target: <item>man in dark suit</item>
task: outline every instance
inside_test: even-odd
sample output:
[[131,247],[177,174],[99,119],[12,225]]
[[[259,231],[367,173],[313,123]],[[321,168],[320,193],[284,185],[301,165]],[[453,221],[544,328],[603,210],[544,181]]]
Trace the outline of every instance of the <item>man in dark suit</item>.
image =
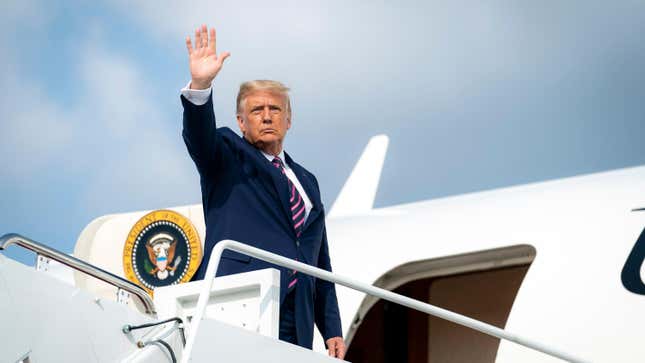
[[[188,36],[186,40],[192,81],[182,90],[183,118],[183,136],[189,152],[199,171],[206,228],[205,257],[196,275],[196,279],[203,278],[211,251],[217,242],[224,239],[233,239],[293,259],[331,271],[323,207],[316,178],[284,152],[282,147],[285,136],[291,125],[291,110],[287,87],[276,81],[250,81],[241,85],[237,100],[237,122],[244,137],[240,137],[228,128],[216,128],[212,97],[211,84],[229,53],[216,54],[216,38],[214,29],[208,30],[205,25],[196,30],[194,48]],[[280,339],[308,348],[312,348],[314,320],[325,341],[331,356],[344,358],[345,350],[335,288],[333,284],[231,251],[224,251],[217,274],[225,275],[272,267],[278,268],[281,272],[280,315]]]

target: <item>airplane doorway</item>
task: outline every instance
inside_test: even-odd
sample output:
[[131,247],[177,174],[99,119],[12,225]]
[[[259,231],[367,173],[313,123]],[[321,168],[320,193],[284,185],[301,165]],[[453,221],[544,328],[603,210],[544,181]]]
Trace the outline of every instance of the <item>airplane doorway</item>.
[[[388,363],[413,362],[445,363],[470,362],[494,363],[499,343],[498,339],[468,328],[383,300],[374,300],[349,338],[349,344],[346,359],[355,363],[364,362]],[[535,255],[533,246],[517,246],[503,252],[521,252],[518,258],[504,258],[508,265],[501,267],[493,267],[494,263],[486,268],[482,260],[468,268],[462,265],[467,272],[455,272],[455,266],[445,269],[452,261],[443,258],[440,264],[444,271],[454,270],[450,273],[430,276],[408,281],[391,290],[398,293],[504,328],[518,290]],[[453,262],[473,260],[477,253],[453,257]],[[499,256],[501,249],[482,252],[479,257]],[[390,280],[395,269],[388,272]],[[436,265],[438,261],[425,261]],[[473,270],[476,265],[481,268]]]

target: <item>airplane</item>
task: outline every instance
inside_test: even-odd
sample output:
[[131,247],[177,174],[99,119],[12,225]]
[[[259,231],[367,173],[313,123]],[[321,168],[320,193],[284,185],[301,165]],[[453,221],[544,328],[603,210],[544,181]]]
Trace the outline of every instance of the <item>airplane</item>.
[[[373,207],[389,141],[385,134],[371,138],[327,216],[327,228],[333,272],[496,326],[571,353],[587,362],[631,362],[640,360],[641,327],[645,325],[645,286],[643,282],[645,251],[645,166],[635,167],[380,208]],[[348,352],[345,359],[352,362],[549,362],[562,360],[517,344],[338,285],[337,292]],[[44,326],[56,326],[59,332],[29,344],[30,331],[21,333],[17,316],[0,318],[6,336],[0,336],[0,361],[15,359],[6,348],[22,354],[19,361],[37,361],[38,349],[56,351],[52,344],[66,344],[73,337],[80,347],[70,358],[85,356],[84,350],[101,362],[128,343],[96,331],[113,322],[87,310],[83,310],[85,333],[65,328],[65,315],[56,312],[64,308],[59,292],[67,285],[71,295],[93,297],[107,314],[126,315],[135,322],[144,322],[141,304],[114,305],[115,288],[57,263],[46,261],[45,274],[29,274],[23,282],[44,288],[49,310],[35,313]],[[87,225],[78,238],[73,257],[121,277],[133,274],[123,268],[132,257],[124,252],[128,240],[133,241],[132,230],[149,228],[139,223],[154,210],[101,216]],[[21,287],[10,287],[11,280],[19,278],[14,271],[27,271],[0,254],[0,311],[11,311],[25,301],[8,296]],[[189,238],[203,241],[205,229],[201,204],[162,209],[185,216],[195,227],[196,235]],[[141,253],[160,271],[165,269],[179,276],[178,264],[159,264],[150,250]],[[165,244],[158,261],[173,261],[169,252],[172,238],[161,236],[154,241]],[[324,354],[322,339],[317,335],[313,349]],[[96,343],[100,337],[118,347],[112,349]],[[130,357],[122,361],[146,361],[144,356]],[[2,291],[10,291],[3,307]]]

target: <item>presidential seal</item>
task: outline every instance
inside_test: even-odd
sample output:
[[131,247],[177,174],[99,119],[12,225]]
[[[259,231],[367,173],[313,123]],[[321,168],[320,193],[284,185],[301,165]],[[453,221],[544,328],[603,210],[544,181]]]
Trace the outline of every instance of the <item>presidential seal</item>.
[[127,279],[140,285],[152,295],[153,288],[186,282],[190,280],[198,268],[202,258],[202,245],[195,227],[187,218],[176,212],[168,210],[156,210],[144,216],[136,222],[128,234],[123,253],[123,260],[124,272]]

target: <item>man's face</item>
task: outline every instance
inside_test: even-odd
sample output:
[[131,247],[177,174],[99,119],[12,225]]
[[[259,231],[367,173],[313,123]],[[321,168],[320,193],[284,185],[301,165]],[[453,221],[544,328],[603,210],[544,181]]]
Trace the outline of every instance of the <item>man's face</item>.
[[284,138],[291,125],[290,114],[286,102],[286,97],[277,93],[266,91],[257,91],[250,94],[243,100],[240,112],[237,116],[238,125],[247,140],[258,148],[265,150],[266,146],[271,145],[281,145]]

